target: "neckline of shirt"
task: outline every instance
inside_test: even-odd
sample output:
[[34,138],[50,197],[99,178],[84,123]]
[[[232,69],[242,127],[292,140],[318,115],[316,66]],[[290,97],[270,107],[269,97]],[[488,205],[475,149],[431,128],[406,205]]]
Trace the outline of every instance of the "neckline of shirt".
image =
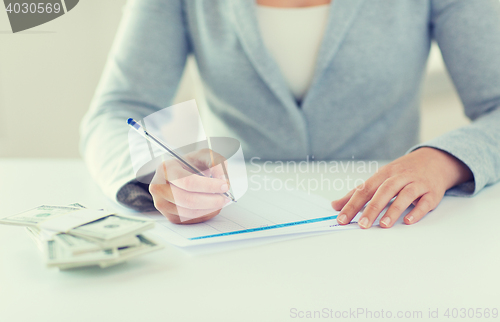
[[302,11],[325,10],[330,8],[331,4],[318,5],[314,6],[300,7],[276,7],[257,4],[257,8],[272,11],[294,12],[301,11]]

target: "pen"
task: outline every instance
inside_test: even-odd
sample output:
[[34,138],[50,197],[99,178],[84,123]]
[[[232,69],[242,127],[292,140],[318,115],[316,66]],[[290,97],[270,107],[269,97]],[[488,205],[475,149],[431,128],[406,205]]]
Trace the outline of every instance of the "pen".
[[[139,133],[143,137],[174,157],[183,164],[195,172],[195,174],[205,177],[207,176],[204,173],[193,165],[192,165],[183,158],[165,143],[158,138],[152,134],[148,132],[137,122],[133,118],[129,118],[127,121],[128,124]],[[229,191],[221,194],[223,194],[234,202],[236,201],[233,195]]]

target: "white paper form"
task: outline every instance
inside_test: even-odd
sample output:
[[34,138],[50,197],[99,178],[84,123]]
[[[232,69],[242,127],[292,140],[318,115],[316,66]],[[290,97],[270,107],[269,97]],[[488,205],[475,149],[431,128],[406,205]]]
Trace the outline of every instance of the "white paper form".
[[170,243],[179,246],[189,246],[245,239],[280,235],[296,233],[305,230],[314,229],[315,227],[322,228],[336,223],[337,212],[332,209],[329,200],[300,191],[255,191],[249,190],[238,202],[229,205],[223,209],[220,214],[207,222],[188,225],[180,225],[172,224],[165,218],[156,214],[148,214],[148,218],[154,218],[157,223],[155,233]]

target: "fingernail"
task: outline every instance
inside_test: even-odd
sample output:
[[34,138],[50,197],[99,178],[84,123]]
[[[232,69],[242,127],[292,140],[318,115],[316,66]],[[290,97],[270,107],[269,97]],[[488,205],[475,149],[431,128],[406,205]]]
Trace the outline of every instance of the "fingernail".
[[343,224],[346,222],[347,216],[345,214],[341,214],[343,215],[339,215],[341,216],[337,218],[337,221]]
[[390,217],[384,217],[381,221],[382,224],[387,227],[390,225],[391,221]]
[[221,191],[224,192],[228,191],[229,188],[228,183],[227,185],[226,183],[221,186]]
[[406,218],[409,223],[412,223],[414,219],[415,218],[411,215],[408,215]]
[[368,228],[368,219],[367,217],[363,217],[358,223],[360,227],[361,226],[363,228]]

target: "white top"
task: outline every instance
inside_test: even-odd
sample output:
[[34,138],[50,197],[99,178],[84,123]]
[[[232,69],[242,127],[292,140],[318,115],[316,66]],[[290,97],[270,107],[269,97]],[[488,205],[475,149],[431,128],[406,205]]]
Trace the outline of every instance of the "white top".
[[278,64],[285,79],[294,96],[298,100],[302,100],[311,84],[314,72],[317,55],[321,44],[328,19],[330,4],[317,6],[297,8],[280,8],[257,5],[257,18],[264,43]]

